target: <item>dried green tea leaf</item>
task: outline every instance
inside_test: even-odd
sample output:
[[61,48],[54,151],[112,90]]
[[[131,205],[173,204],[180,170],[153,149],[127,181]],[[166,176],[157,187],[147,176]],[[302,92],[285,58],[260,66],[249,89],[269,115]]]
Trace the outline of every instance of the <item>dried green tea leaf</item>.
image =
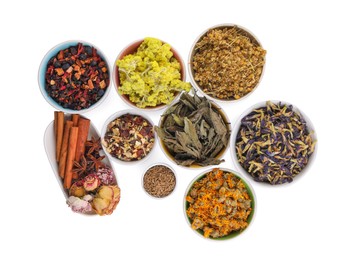
[[208,99],[204,97],[202,98],[193,96],[183,93],[178,102],[168,109],[162,116],[161,130],[156,131],[167,148],[169,153],[173,156],[176,162],[181,165],[188,166],[197,164],[203,166],[213,164],[218,164],[223,161],[216,158],[224,150],[228,143],[230,132],[229,128],[218,110],[214,108]]

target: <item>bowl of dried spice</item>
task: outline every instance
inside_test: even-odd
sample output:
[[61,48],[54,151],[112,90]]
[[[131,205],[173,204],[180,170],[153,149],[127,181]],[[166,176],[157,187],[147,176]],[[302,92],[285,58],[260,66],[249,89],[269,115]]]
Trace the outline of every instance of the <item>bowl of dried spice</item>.
[[198,234],[205,238],[216,240],[227,240],[238,236],[248,229],[250,225],[253,221],[256,209],[256,200],[254,191],[249,183],[239,174],[232,170],[224,168],[213,168],[202,173],[192,180],[186,190],[184,198],[184,212],[188,225]]
[[102,145],[105,153],[114,161],[120,163],[136,163],[147,159],[155,145],[155,133],[153,127],[153,121],[143,113],[139,111],[129,109],[127,110],[123,110],[113,114],[105,122],[101,134]]
[[196,168],[205,167],[211,165],[217,165],[224,162],[223,155],[228,147],[231,129],[228,117],[218,105],[205,97],[200,97],[195,93],[188,94],[184,92],[174,104],[168,107],[162,115],[158,126],[154,126],[159,138],[159,143],[162,149],[168,158],[175,163],[181,166],[192,168]]
[[308,117],[300,110],[288,102],[278,101],[268,101],[266,102],[261,102],[252,106],[243,113],[235,124],[231,138],[231,157],[237,169],[242,173],[253,178],[257,182],[265,183],[275,185],[290,183],[301,176],[308,171],[309,167],[313,162],[317,152],[317,137],[313,125]]
[[44,57],[40,65],[38,75],[38,81],[41,92],[46,101],[55,108],[64,112],[81,114],[90,111],[102,103],[108,95],[110,87],[110,75],[108,62],[102,51],[92,44],[84,41],[71,40],[59,44],[52,48]]
[[142,185],[146,193],[150,196],[154,198],[164,198],[170,195],[175,190],[176,186],[176,176],[175,172],[172,167],[167,164],[163,163],[157,163],[148,167],[148,168],[142,177]]
[[237,101],[246,97],[257,88],[264,74],[265,60],[266,51],[262,47],[258,39],[248,29],[234,24],[221,24],[210,28],[203,32],[196,40],[192,46],[189,56],[188,63],[188,69],[192,84],[202,93],[215,101]]
[[125,103],[134,108],[143,109],[156,110],[164,108],[174,100],[183,91],[189,91],[191,87],[190,83],[185,82],[186,74],[184,62],[178,52],[168,44],[158,39],[149,37],[144,39],[133,42],[120,52],[115,62],[113,72],[113,79],[115,87],[119,95]]

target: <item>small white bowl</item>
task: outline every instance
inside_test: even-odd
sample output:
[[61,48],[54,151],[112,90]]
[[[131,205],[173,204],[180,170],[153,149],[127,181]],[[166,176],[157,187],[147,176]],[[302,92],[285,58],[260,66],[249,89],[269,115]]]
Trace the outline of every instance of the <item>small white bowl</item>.
[[[176,172],[175,171],[170,165],[165,163],[159,162],[160,163],[155,163],[147,167],[147,168],[143,174],[142,173],[142,177],[141,181],[142,187],[145,193],[150,197],[154,199],[160,200],[168,197],[174,193],[176,189],[178,181],[177,180]],[[173,173],[175,177],[175,184],[174,188],[172,192],[166,196],[162,197],[157,197],[153,196],[146,191],[144,187],[144,177],[148,170],[155,166],[164,166],[170,169]]]
[[[252,176],[242,167],[238,161],[235,146],[236,148],[236,138],[238,134],[240,127],[242,119],[249,114],[254,110],[262,107],[266,107],[266,102],[268,101],[264,101],[253,105],[244,111],[240,116],[236,122],[233,128],[232,134],[230,140],[230,144],[231,154],[232,160],[237,170],[246,176],[254,181]],[[317,141],[317,137],[316,132],[312,123],[308,117],[300,110],[293,104],[288,102],[275,100],[271,100],[272,103],[277,104],[280,102],[284,105],[292,105],[293,111],[300,114],[307,123],[308,131],[313,133],[312,135],[313,141]],[[301,178],[308,171],[316,157],[317,152],[318,148],[318,144],[316,142],[314,151],[309,158],[308,163],[297,176],[294,177],[292,183]],[[272,185],[266,182],[258,182],[271,186],[277,186],[277,187],[285,185],[289,185],[291,183]]]
[[[133,42],[128,45],[120,52],[115,61],[113,65],[112,74],[114,85],[119,97],[129,106],[132,108],[137,109],[150,111],[154,111],[161,110],[165,108],[170,104],[161,104],[154,107],[150,107],[142,108],[138,107],[129,99],[128,95],[120,94],[118,90],[120,86],[119,72],[117,64],[117,61],[123,59],[127,55],[136,53],[138,48],[145,39],[140,39]],[[171,52],[173,53],[173,57],[179,62],[180,66],[181,81],[186,81],[186,70],[184,62],[180,54],[171,46]],[[174,99],[171,104],[181,95],[182,92],[180,92],[175,95]],[[162,41],[163,44],[167,42]]]
[[[209,169],[196,176],[190,183],[186,189],[183,199],[183,210],[186,221],[189,227],[197,234],[201,237],[208,240],[217,241],[223,241],[232,239],[246,232],[254,221],[255,216],[257,211],[257,201],[254,190],[250,183],[239,173],[233,170],[226,168],[222,168],[220,168],[216,167]],[[223,171],[224,172],[230,173],[234,175],[238,178],[242,180],[242,181],[245,185],[250,197],[252,200],[252,211],[249,217],[248,222],[249,225],[243,230],[233,232],[223,237],[217,238],[205,238],[201,233],[201,231],[198,231],[191,228],[191,223],[189,218],[186,212],[188,206],[188,202],[186,201],[186,197],[189,193],[191,189],[195,182],[205,177],[207,173],[211,172],[215,169],[219,169]]]
[[[113,114],[107,119],[103,125],[103,127],[101,133],[101,139],[103,150],[107,155],[110,159],[118,163],[126,165],[127,164],[131,165],[132,164],[136,164],[145,161],[151,154],[155,146],[156,140],[156,134],[154,131],[153,127],[154,125],[152,120],[144,113],[138,110],[128,109],[124,110],[122,110],[117,112]],[[146,156],[139,160],[131,161],[124,161],[117,158],[111,155],[106,149],[106,148],[103,143],[104,138],[107,131],[107,126],[114,120],[125,114],[135,115],[140,116],[147,120],[151,125],[153,130],[154,138],[154,142],[152,147],[148,154]]]
[[264,74],[266,62],[266,58],[264,58],[265,63],[264,64],[260,78],[256,85],[252,90],[251,92],[242,97],[238,99],[229,99],[229,100],[217,98],[210,95],[206,94],[203,90],[198,84],[194,77],[194,71],[192,67],[192,63],[194,54],[195,54],[195,50],[194,50],[196,45],[210,30],[215,29],[231,28],[235,27],[245,35],[255,42],[256,43],[261,47],[262,47],[261,43],[260,42],[256,36],[250,31],[244,27],[235,24],[229,23],[225,23],[223,24],[219,24],[209,28],[202,32],[196,39],[193,44],[189,53],[188,62],[187,66],[188,68],[189,75],[193,86],[203,95],[216,102],[225,102],[223,103],[237,102],[242,100],[249,96],[256,90],[262,80]]
[[[111,87],[111,82],[110,69],[108,60],[101,50],[94,45],[88,42],[79,40],[70,40],[61,43],[55,46],[50,50],[47,53],[42,60],[39,67],[38,76],[38,82],[40,90],[43,96],[48,103],[56,109],[62,111],[66,113],[75,114],[82,114],[92,110],[102,104],[108,95]],[[97,50],[97,54],[104,60],[108,69],[109,83],[106,88],[104,95],[95,103],[89,107],[84,109],[78,110],[68,109],[63,107],[59,104],[52,98],[48,94],[45,88],[45,78],[47,67],[49,60],[57,54],[61,50],[67,49],[72,46],[76,46],[78,43],[82,43],[83,45],[87,45],[93,47]]]

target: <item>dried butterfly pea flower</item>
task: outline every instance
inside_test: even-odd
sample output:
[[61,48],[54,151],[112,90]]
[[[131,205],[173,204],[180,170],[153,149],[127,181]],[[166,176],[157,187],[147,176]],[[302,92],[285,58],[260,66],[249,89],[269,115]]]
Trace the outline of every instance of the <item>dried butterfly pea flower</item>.
[[255,181],[277,184],[292,182],[294,177],[298,175],[305,167],[314,151],[316,142],[308,128],[307,124],[302,116],[298,113],[294,111],[292,105],[282,105],[280,101],[277,105],[268,100],[266,107],[262,107],[254,110],[242,119],[241,124],[236,139],[236,155],[241,166],[253,177]]
[[226,100],[230,100],[239,99],[251,92],[257,85],[263,72],[263,67],[265,63],[265,58],[266,52],[255,39],[242,29],[235,27],[227,27],[222,29],[218,28],[212,29],[203,36],[196,45],[194,54],[191,63],[195,81],[205,93],[213,97]]
[[229,139],[230,131],[225,118],[217,108],[205,97],[201,98],[195,94],[192,96],[184,92],[179,101],[168,109],[162,116],[162,122],[160,127],[154,127],[157,133],[166,149],[174,159],[177,164],[185,166],[198,165],[202,166],[213,165],[217,165],[225,160],[218,159],[219,154],[224,150],[228,143]]

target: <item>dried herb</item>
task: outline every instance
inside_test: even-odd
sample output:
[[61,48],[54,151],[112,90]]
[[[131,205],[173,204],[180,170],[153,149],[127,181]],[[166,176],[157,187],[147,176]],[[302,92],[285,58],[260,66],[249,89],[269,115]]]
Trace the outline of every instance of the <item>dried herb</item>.
[[168,196],[174,189],[176,184],[176,180],[175,176],[173,172],[169,167],[162,165],[157,165],[148,169],[144,176],[143,181],[143,186],[147,193],[154,197],[161,198]]
[[93,47],[79,43],[75,46],[71,46],[63,50],[61,50],[49,60],[45,77],[45,88],[49,96],[55,100],[58,104],[64,108],[75,110],[79,110],[88,108],[100,100],[105,93],[106,90],[109,85],[109,75],[108,66],[101,56],[97,54],[97,50]]
[[195,52],[192,59],[192,66],[195,80],[203,91],[207,94],[213,97],[226,100],[230,100],[239,99],[252,91],[258,83],[265,63],[265,57],[266,51],[260,47],[258,43],[242,30],[236,27],[229,27],[227,28],[210,30],[206,35],[202,37],[195,47]]
[[304,118],[298,113],[294,111],[292,105],[287,106],[280,103],[276,104],[268,101],[266,106],[254,110],[242,119],[240,128],[236,138],[236,155],[241,166],[253,177],[255,181],[263,182],[267,182],[271,184],[279,184],[292,182],[294,177],[300,173],[308,163],[310,157],[314,151],[316,141],[313,140],[312,134],[309,130]]
[[121,84],[118,90],[120,94],[128,95],[129,100],[135,104],[138,108],[155,107],[159,105],[171,103],[174,99],[176,94],[182,91],[190,91],[191,85],[181,80],[181,66],[178,60],[174,57],[169,44],[163,43],[159,40],[154,38],[145,38],[139,47],[136,53],[130,54],[117,61],[117,65],[119,70],[119,77]]
[[135,161],[140,160],[143,158],[152,150],[154,142],[154,134],[153,127],[150,122],[141,116],[137,115],[126,114],[117,118],[108,124],[106,133],[103,142],[102,142],[108,153],[109,153],[114,157],[120,160],[125,161]]
[[186,213],[191,223],[191,227],[196,230],[200,230],[205,237],[218,238],[226,236],[233,232],[240,231],[246,228],[250,219],[250,215],[253,209],[251,197],[243,181],[231,173],[223,171],[219,169],[214,169],[195,182],[190,189],[186,197],[187,204],[186,207]]
[[168,109],[162,116],[162,123],[160,127],[155,127],[156,131],[162,142],[177,164],[185,166],[196,165],[204,166],[211,165],[217,165],[224,161],[216,157],[224,150],[228,143],[230,133],[228,124],[217,109],[212,104],[206,97],[201,98],[195,94],[192,96],[186,93],[182,93],[179,101]]

